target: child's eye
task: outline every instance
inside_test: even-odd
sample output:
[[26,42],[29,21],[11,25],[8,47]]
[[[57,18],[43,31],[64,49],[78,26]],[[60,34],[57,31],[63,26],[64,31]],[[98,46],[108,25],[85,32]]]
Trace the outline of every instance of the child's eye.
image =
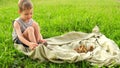
[[29,14],[24,14],[27,15]]

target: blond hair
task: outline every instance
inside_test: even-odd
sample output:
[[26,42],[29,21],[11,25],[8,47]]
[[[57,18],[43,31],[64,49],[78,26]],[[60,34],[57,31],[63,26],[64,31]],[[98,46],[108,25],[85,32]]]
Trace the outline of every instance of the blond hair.
[[18,5],[20,11],[31,9],[33,8],[32,2],[29,0],[19,0]]

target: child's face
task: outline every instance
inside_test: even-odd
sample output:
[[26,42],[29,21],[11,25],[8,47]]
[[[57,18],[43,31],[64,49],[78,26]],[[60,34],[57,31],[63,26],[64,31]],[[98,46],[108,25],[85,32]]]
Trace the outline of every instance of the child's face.
[[21,17],[24,21],[28,21],[32,18],[33,10],[32,9],[28,9],[28,10],[21,11],[20,13]]

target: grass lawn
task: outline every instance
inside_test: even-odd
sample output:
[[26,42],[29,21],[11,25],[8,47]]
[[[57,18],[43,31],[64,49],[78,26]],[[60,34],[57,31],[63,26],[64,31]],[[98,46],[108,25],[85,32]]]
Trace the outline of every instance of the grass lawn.
[[[45,39],[46,38],[47,38],[64,34],[65,33],[72,31],[79,31],[86,32],[90,33],[92,29],[95,25],[98,25],[100,29],[101,33],[105,34],[107,37],[115,41],[118,45],[120,48],[120,0],[32,0],[32,1],[34,5],[34,14],[33,19],[39,23],[41,29],[41,33]],[[19,16],[18,11],[17,0],[0,0],[0,68],[99,68],[96,66],[91,66],[89,62],[83,61],[82,61],[75,63],[66,63],[60,64],[49,62],[39,63],[39,61],[35,60],[33,60],[30,58],[24,55],[16,50],[13,45],[12,38],[11,33],[12,35],[12,20],[13,20]],[[109,68],[120,68],[120,66],[116,65],[112,66]],[[102,68],[106,68],[104,65]]]

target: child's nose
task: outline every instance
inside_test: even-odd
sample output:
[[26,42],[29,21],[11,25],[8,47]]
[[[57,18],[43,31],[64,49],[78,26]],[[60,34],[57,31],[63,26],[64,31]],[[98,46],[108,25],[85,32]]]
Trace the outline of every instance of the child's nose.
[[28,19],[32,18],[32,15],[30,15],[29,14]]

